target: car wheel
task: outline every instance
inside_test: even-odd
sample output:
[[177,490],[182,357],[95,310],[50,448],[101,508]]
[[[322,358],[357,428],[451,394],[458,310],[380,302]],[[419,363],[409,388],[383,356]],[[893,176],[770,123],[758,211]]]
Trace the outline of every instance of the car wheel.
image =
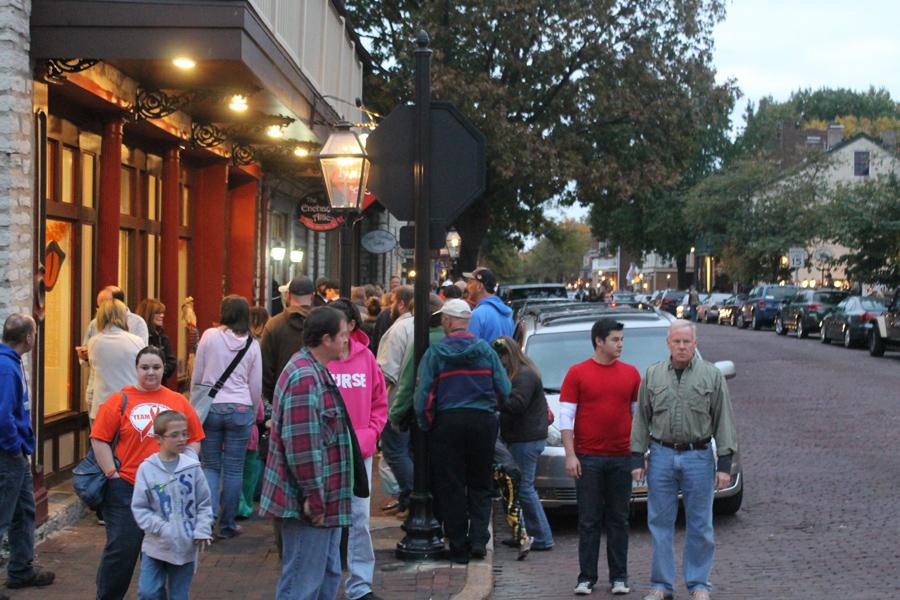
[[729,515],[733,515],[741,508],[743,493],[743,486],[740,491],[735,495],[715,500],[713,508],[714,514],[722,516]]
[[736,324],[737,327],[743,329],[747,327],[748,325],[745,321],[743,316],[742,312],[738,314]]
[[734,314],[733,313],[730,317],[730,324],[732,327],[736,327],[737,325],[737,316]]
[[804,339],[808,337],[808,331],[804,323],[804,320],[801,316],[797,321],[796,327],[797,337],[799,339]]
[[820,339],[821,343],[826,345],[830,345],[831,341],[826,332],[826,328],[823,322],[820,327]]
[[757,314],[754,312],[751,319],[751,325],[753,330],[760,330],[762,326],[757,317]]
[[844,332],[843,339],[843,344],[845,348],[852,348],[854,345],[852,335],[849,327],[847,327]]
[[873,324],[874,329],[870,332],[868,340],[869,355],[878,357],[883,356],[885,349],[885,344],[877,328],[877,324]]
[[776,319],[774,327],[776,334],[782,336],[786,335],[787,331],[784,324],[783,318],[779,315]]

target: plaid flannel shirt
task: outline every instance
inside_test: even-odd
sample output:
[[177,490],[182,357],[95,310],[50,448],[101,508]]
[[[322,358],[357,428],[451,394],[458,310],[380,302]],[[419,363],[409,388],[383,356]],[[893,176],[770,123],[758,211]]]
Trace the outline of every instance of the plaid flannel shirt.
[[274,394],[271,436],[260,505],[260,514],[283,518],[297,518],[310,521],[303,513],[303,502],[308,499],[311,513],[316,515],[324,514],[323,527],[342,527],[351,525],[352,469],[352,449],[348,426],[338,403],[339,391],[327,370],[304,348],[293,356],[279,377]]

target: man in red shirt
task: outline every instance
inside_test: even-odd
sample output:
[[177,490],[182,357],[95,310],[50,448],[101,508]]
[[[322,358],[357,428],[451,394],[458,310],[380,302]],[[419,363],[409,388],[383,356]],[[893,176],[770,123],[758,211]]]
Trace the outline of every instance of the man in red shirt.
[[598,579],[598,563],[601,532],[605,522],[607,534],[607,556],[610,586],[613,594],[629,594],[627,567],[629,502],[631,493],[631,477],[629,455],[632,414],[640,383],[640,375],[634,367],[619,360],[623,346],[624,324],[604,317],[592,326],[591,337],[595,352],[590,358],[571,367],[564,380],[560,395],[560,428],[566,455],[566,472],[576,480],[576,495],[579,511],[579,574],[574,594],[589,595]]

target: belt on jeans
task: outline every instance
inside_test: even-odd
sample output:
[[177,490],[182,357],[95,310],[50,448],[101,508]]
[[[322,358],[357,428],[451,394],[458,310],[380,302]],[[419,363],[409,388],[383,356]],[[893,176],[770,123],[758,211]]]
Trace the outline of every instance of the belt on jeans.
[[665,442],[651,436],[650,440],[662,446],[681,452],[693,450],[704,450],[708,448],[711,438],[708,438],[694,442],[686,443],[675,443]]

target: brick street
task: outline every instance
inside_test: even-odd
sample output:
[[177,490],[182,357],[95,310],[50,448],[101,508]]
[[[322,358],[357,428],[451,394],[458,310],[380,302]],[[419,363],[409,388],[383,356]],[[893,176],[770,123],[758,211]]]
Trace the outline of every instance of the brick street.
[[[707,360],[734,360],[738,376],[729,382],[735,409],[746,484],[743,507],[734,517],[715,517],[717,552],[712,578],[716,598],[850,598],[855,599],[900,598],[900,547],[896,542],[900,508],[896,500],[897,462],[893,452],[900,416],[897,411],[900,353],[889,353],[877,360],[862,350],[847,350],[837,345],[827,347],[814,340],[778,337],[769,330],[758,332],[702,324],[699,328],[700,349]],[[577,575],[577,522],[574,512],[550,515],[557,545],[553,552],[533,553],[522,563],[514,561],[514,551],[498,545],[495,561],[495,599],[571,598]],[[651,543],[643,514],[632,521],[629,558],[631,598],[641,597],[648,587]],[[605,552],[601,546],[600,583],[594,595],[610,596],[603,586],[606,576]],[[676,598],[688,597],[679,575]],[[505,536],[505,525],[495,519],[497,538]],[[683,529],[679,526],[678,544],[681,549]]]

